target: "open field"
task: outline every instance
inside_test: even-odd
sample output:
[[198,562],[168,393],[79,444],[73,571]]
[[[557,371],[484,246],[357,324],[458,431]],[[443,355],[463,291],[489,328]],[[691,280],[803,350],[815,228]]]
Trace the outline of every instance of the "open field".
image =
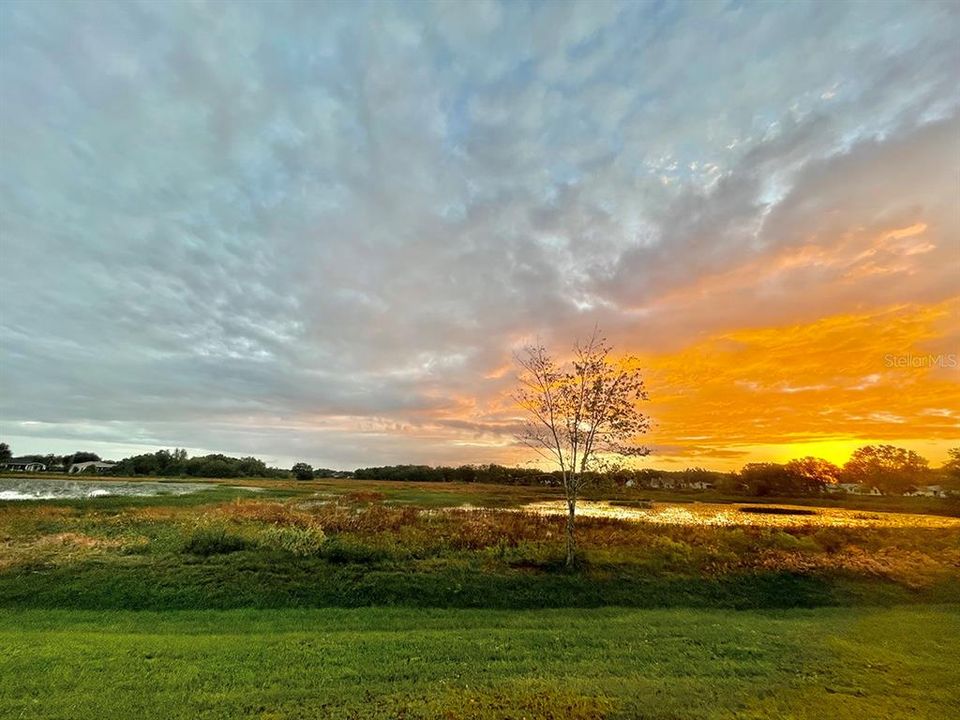
[[[940,718],[960,715],[954,689],[960,682],[954,658],[960,650],[960,522],[949,516],[893,515],[857,507],[858,498],[828,517],[851,517],[851,523],[824,523],[819,509],[751,504],[753,511],[720,508],[732,521],[726,524],[633,522],[616,517],[583,517],[579,525],[582,564],[574,573],[563,570],[562,517],[516,512],[528,503],[556,501],[555,490],[525,487],[334,481],[229,481],[188,494],[0,502],[0,716],[38,718],[111,717],[178,718],[556,718],[843,717]],[[651,512],[676,510],[677,517],[718,512],[662,493]],[[648,508],[649,492],[612,498],[622,508]]]

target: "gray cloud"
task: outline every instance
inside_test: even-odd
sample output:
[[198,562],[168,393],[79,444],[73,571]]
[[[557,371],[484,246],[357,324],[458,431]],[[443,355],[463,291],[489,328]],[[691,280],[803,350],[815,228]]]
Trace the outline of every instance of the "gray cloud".
[[[598,321],[613,329],[616,341],[643,349],[679,344],[737,317],[679,305],[662,309],[663,299],[723,272],[807,243],[811,227],[825,242],[853,226],[899,220],[912,200],[948,224],[951,188],[939,186],[956,161],[958,14],[951,3],[792,3],[788,5],[573,3],[398,4],[6,2],[0,8],[0,241],[4,280],[0,295],[0,418],[3,434],[35,447],[98,441],[122,454],[124,446],[176,445],[348,465],[407,460],[485,459],[502,451],[468,444],[497,437],[496,395],[510,383],[501,371],[514,345],[533,334],[561,341]],[[869,291],[891,303],[942,298],[954,224],[938,229],[940,268],[932,285],[911,281]],[[770,304],[769,320],[788,321],[814,310],[801,303]],[[783,283],[785,296],[828,281],[829,273]],[[815,312],[843,310],[860,289],[819,302]],[[740,309],[755,301],[757,288],[745,288],[730,305]],[[848,185],[876,177],[869,194]]]

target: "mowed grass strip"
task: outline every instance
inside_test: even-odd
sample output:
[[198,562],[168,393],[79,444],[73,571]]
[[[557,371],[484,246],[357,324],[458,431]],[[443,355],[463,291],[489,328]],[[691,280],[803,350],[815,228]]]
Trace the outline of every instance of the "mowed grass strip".
[[930,606],[902,608],[836,608],[751,612],[684,609],[642,610],[618,608],[517,611],[388,608],[201,611],[171,612],[8,610],[0,614],[0,717],[21,718],[388,718],[858,718],[947,718],[960,716],[956,687],[960,686],[960,671],[951,659],[960,656],[960,606]]

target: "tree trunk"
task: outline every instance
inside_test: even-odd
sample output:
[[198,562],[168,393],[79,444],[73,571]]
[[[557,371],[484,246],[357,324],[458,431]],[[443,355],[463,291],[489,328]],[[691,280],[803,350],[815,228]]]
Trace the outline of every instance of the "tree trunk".
[[566,525],[566,568],[573,568],[575,561],[576,546],[575,533],[575,512],[576,498],[568,498],[568,513]]

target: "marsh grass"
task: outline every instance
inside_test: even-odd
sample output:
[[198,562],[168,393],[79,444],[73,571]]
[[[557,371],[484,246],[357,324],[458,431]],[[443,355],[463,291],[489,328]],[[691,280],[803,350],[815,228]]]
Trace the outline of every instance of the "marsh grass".
[[186,553],[206,557],[213,555],[237,552],[248,548],[250,544],[246,539],[229,531],[226,527],[206,525],[195,529],[185,538],[182,549]]
[[286,552],[293,556],[306,557],[319,555],[324,548],[326,536],[322,529],[318,526],[301,527],[297,526],[273,526],[265,529],[262,533],[260,539],[263,546]]
[[[775,607],[872,603],[952,601],[960,598],[960,531],[948,528],[882,528],[661,525],[587,516],[578,521],[581,563],[573,573],[562,570],[563,518],[510,510],[421,507],[390,502],[389,496],[368,490],[319,500],[301,495],[282,500],[237,497],[197,506],[172,498],[168,506],[7,506],[0,508],[0,533],[5,549],[0,575],[0,606],[139,607],[271,607],[390,604],[466,607],[593,607],[606,604],[646,607],[670,606]],[[88,538],[82,544],[51,541],[55,537]]]

